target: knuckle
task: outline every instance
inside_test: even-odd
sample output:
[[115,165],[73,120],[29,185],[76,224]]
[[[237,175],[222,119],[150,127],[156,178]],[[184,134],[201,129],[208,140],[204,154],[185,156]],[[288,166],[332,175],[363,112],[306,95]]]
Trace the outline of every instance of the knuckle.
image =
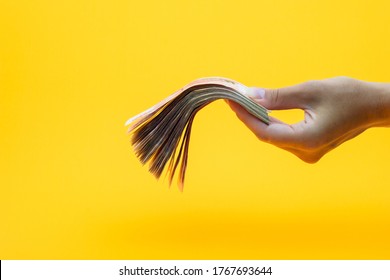
[[280,89],[274,89],[271,91],[270,100],[271,104],[278,104],[279,101],[280,103]]
[[318,88],[321,82],[320,80],[310,80],[306,82],[305,81],[304,86],[305,86],[311,89],[316,88]]
[[257,138],[261,141],[268,143],[269,143],[271,142],[269,136],[266,135],[262,133],[256,133]]
[[340,76],[336,78],[339,79],[341,81],[348,81],[353,80],[353,79],[347,76]]
[[302,96],[308,103],[316,101],[319,97],[320,96],[316,93],[320,93],[324,90],[325,86],[324,82],[320,80],[311,80],[304,82],[301,86]]

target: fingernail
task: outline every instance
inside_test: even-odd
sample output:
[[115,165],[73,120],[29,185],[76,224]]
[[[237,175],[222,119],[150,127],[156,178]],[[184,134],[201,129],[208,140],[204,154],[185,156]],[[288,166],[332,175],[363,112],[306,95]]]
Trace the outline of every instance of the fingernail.
[[253,99],[263,99],[265,95],[265,90],[262,88],[251,87],[247,92],[247,96]]

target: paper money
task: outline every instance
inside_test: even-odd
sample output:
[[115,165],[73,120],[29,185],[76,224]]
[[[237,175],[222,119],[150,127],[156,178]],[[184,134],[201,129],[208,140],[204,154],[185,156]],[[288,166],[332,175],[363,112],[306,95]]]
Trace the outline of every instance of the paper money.
[[128,120],[125,125],[130,127],[128,131],[132,136],[131,141],[136,155],[143,164],[149,163],[149,170],[156,178],[160,178],[165,168],[168,176],[170,185],[177,169],[180,165],[178,177],[178,185],[180,190],[183,190],[188,157],[189,144],[192,125],[195,116],[198,111],[208,104],[218,99],[224,99],[231,100],[241,105],[250,113],[266,124],[269,124],[268,112],[266,108],[256,103],[245,95],[248,88],[241,84],[230,79],[218,77],[209,77],[195,80],[166,98],[154,106]]

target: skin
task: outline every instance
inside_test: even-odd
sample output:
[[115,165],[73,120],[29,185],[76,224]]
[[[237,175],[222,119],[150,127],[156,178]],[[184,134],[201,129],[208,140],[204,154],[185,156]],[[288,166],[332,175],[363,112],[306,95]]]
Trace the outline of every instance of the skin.
[[321,159],[324,155],[341,144],[355,137],[371,127],[384,127],[390,125],[390,84],[367,82],[345,77],[338,77],[330,79],[311,81],[288,87],[276,89],[264,89],[259,99],[260,89],[252,88],[248,89],[248,96],[258,103],[271,110],[298,109],[304,110],[304,118],[301,122],[290,125],[272,117],[269,126],[263,123],[249,113],[239,105],[230,101],[229,105],[243,123],[261,140],[279,147],[292,153],[307,163],[314,163]]

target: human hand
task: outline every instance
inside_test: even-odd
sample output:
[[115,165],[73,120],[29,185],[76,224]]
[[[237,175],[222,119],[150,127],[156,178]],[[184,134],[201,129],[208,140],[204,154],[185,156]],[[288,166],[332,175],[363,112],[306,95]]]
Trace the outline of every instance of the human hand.
[[250,114],[238,104],[230,101],[229,104],[238,117],[259,139],[291,152],[304,161],[310,163],[315,163],[324,155],[344,142],[358,135],[370,127],[379,126],[388,126],[390,122],[390,84],[365,82],[345,77],[339,77],[323,80],[311,81],[289,87],[277,89],[269,89],[249,88],[247,95],[258,103],[271,110],[300,109],[304,110],[304,120],[291,125],[272,117],[268,126]]

